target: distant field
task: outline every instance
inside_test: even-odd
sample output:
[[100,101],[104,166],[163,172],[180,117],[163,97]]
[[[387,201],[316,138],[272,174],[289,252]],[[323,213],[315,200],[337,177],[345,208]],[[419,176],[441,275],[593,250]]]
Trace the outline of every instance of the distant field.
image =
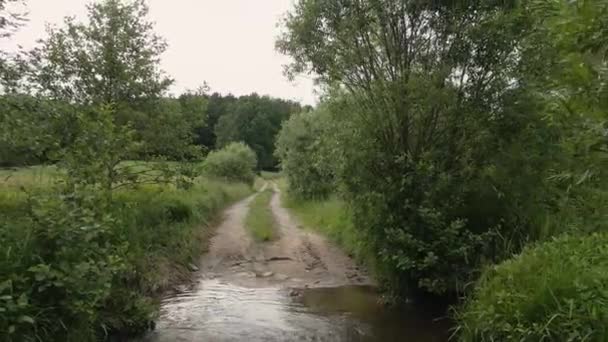
[[[18,168],[0,168],[0,188],[19,189],[23,188],[26,189],[43,188],[51,185],[57,181],[61,172],[58,167],[51,165],[39,165],[35,166],[31,166]],[[144,170],[155,162],[133,161],[122,162],[119,167],[128,167],[132,168],[133,172],[139,172]],[[169,166],[179,164],[172,162],[168,162]]]
[[57,180],[57,176],[59,173],[58,169],[54,166],[33,166],[29,167],[25,167],[16,169],[0,169],[0,187],[17,188],[23,188],[44,187],[50,185]]

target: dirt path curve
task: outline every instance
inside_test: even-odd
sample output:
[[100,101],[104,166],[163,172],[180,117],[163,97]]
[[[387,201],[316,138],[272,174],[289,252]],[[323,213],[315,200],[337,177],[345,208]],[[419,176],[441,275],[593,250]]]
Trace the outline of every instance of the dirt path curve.
[[321,236],[307,229],[302,229],[281,203],[280,192],[276,184],[269,184],[274,192],[270,205],[279,229],[277,241],[257,243],[251,238],[244,225],[250,203],[257,194],[251,196],[226,210],[223,222],[217,229],[216,235],[211,239],[209,251],[203,258],[201,270],[204,278],[218,278],[238,285],[252,287],[276,285],[287,287],[324,287],[348,285],[371,285],[371,279],[345,253]]

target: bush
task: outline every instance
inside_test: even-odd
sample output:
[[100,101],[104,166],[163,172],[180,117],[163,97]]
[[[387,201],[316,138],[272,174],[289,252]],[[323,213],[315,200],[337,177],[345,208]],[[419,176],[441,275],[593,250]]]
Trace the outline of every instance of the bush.
[[157,295],[173,283],[189,278],[188,263],[195,263],[205,246],[204,241],[209,232],[200,226],[208,224],[226,204],[250,193],[250,187],[244,184],[231,184],[203,179],[199,180],[189,191],[165,185],[149,186],[115,192],[110,203],[93,192],[59,196],[59,189],[48,187],[23,192],[6,187],[0,194],[0,245],[3,251],[0,255],[0,331],[9,333],[0,337],[1,341],[94,341],[108,334],[131,334],[141,332],[148,327],[158,308]]
[[327,146],[330,131],[329,127],[330,119],[329,114],[324,108],[310,112],[304,112],[293,116],[284,123],[277,139],[275,155],[279,158],[282,169],[289,183],[289,193],[295,197],[302,199],[324,199],[334,190],[334,179]]
[[255,177],[255,170],[257,163],[255,152],[243,143],[232,143],[219,150],[210,153],[203,164],[204,173],[210,176],[231,181],[238,181],[252,184]]
[[[423,292],[449,297],[462,292],[465,285],[478,278],[481,268],[487,263],[498,262],[520,250],[525,242],[536,239],[531,230],[546,208],[558,202],[546,185],[548,173],[561,155],[557,144],[560,139],[541,107],[532,86],[520,69],[521,58],[517,51],[529,22],[516,5],[499,2],[473,2],[463,11],[460,4],[388,0],[368,2],[347,1],[350,10],[343,10],[340,1],[298,1],[284,23],[285,32],[277,42],[278,49],[294,58],[289,71],[295,73],[313,72],[327,89],[324,99],[330,103],[330,112],[341,121],[330,132],[338,137],[330,155],[340,191],[352,210],[354,225],[368,242],[386,272],[389,287],[408,297]],[[409,18],[423,18],[418,23],[420,29],[432,33],[432,45],[422,36],[405,34],[410,28],[403,20],[404,13]],[[366,39],[386,36],[386,26],[400,32],[387,39]]]
[[461,312],[457,314],[460,341],[608,341],[608,234],[595,234],[590,236],[582,237],[565,236],[526,250],[521,254],[485,272],[472,296]]
[[102,324],[103,308],[112,295],[111,280],[125,270],[124,259],[120,257],[125,249],[125,241],[115,234],[120,223],[108,215],[100,215],[100,203],[90,196],[72,196],[60,199],[55,196],[29,198],[30,206],[19,219],[10,216],[10,212],[0,211],[2,218],[0,226],[0,243],[6,250],[0,262],[0,331],[8,332],[7,341],[39,340],[91,341]]
[[[446,126],[466,134],[470,138],[457,140],[440,138],[430,141],[418,155],[380,140],[375,126],[368,125],[369,121],[349,96],[344,96],[328,103],[331,114],[329,118],[332,135],[330,143],[324,143],[320,152],[327,161],[341,196],[347,201],[352,214],[352,222],[362,239],[366,240],[388,289],[393,290],[398,297],[411,297],[425,292],[448,297],[463,291],[464,286],[479,276],[481,266],[488,262],[499,261],[520,250],[522,242],[528,239],[532,220],[540,213],[539,206],[546,202],[543,174],[525,165],[543,166],[544,161],[534,140],[535,130],[522,127],[527,121],[540,125],[535,117],[511,116],[516,108],[504,105],[504,120],[482,125],[478,120],[461,113],[457,118],[450,113],[445,114]],[[285,169],[285,174],[290,181],[302,171],[295,167]],[[369,115],[376,121],[381,121],[381,114]],[[501,148],[496,148],[496,140],[505,141]],[[507,133],[497,133],[511,126],[516,126]],[[440,92],[433,99],[446,95]]]

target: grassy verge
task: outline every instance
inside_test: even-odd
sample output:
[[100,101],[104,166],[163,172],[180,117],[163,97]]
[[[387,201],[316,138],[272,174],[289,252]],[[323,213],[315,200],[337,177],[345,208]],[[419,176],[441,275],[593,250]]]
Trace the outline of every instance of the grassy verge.
[[18,190],[22,188],[28,189],[39,188],[47,188],[53,184],[56,180],[59,172],[57,168],[53,166],[33,166],[29,167],[16,169],[0,169],[0,188],[5,190],[8,189]]
[[276,222],[270,207],[270,201],[273,195],[273,191],[267,188],[266,190],[257,195],[252,202],[246,219],[246,225],[249,230],[256,241],[269,241],[276,238],[277,231]]
[[459,341],[608,341],[608,248],[608,234],[602,233],[588,236],[562,236],[551,241],[527,248],[520,254],[485,271],[472,294],[457,315]]
[[159,306],[158,295],[170,285],[189,278],[191,265],[196,263],[205,246],[205,240],[209,233],[207,228],[226,205],[251,193],[251,187],[243,184],[228,183],[200,178],[192,189],[184,190],[168,185],[148,186],[115,192],[111,203],[101,208],[93,195],[65,199],[52,180],[53,174],[41,168],[29,168],[22,171],[8,171],[12,177],[0,181],[0,298],[0,329],[8,341],[35,340],[94,341],[115,333],[128,334],[142,332],[155,317]]
[[281,190],[283,203],[295,216],[303,225],[321,233],[340,246],[346,252],[355,259],[373,269],[373,259],[365,240],[355,228],[352,222],[351,216],[344,201],[334,196],[323,200],[298,200],[289,196],[288,191],[288,186],[285,180],[281,179],[278,183]]
[[264,179],[260,177],[256,177],[254,183],[253,187],[255,191],[261,191],[265,184],[267,184],[267,183]]
[[265,180],[276,180],[280,178],[281,176],[282,175],[278,172],[262,171],[260,173],[260,177],[264,179]]

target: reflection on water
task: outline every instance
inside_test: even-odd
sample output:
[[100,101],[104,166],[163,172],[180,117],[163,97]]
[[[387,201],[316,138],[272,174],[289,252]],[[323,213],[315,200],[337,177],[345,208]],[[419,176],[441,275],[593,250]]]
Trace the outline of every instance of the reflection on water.
[[368,341],[395,341],[430,342],[447,340],[447,322],[434,320],[432,313],[425,313],[413,309],[391,310],[379,304],[377,293],[371,287],[351,286],[347,287],[308,289],[294,292],[288,289],[270,288],[244,288],[217,280],[203,280],[192,291],[169,297],[163,301],[161,317],[157,323],[157,329],[147,337],[146,341],[162,342],[169,341]]

